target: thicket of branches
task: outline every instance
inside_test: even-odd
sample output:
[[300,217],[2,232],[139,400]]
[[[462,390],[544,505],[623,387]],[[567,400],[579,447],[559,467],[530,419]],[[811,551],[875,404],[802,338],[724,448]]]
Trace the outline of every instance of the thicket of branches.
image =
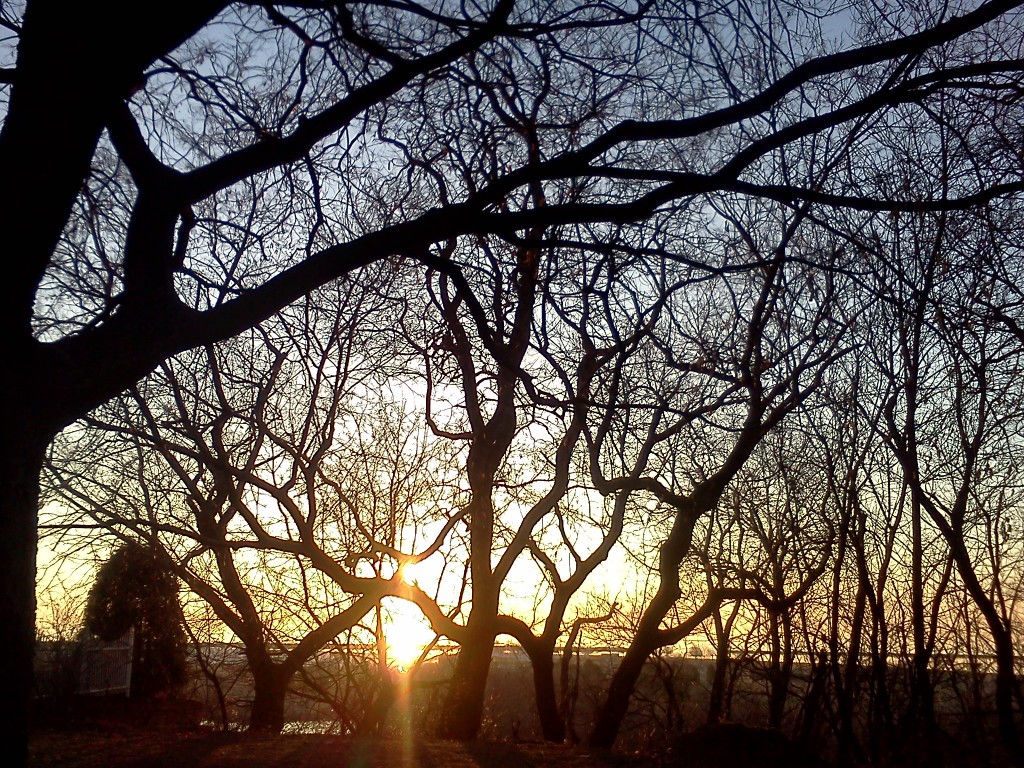
[[[149,546],[242,643],[257,687],[250,725],[279,731],[287,688],[338,636],[364,631],[383,648],[382,604],[405,599],[458,648],[438,727],[442,736],[469,740],[480,731],[494,643],[509,636],[527,653],[543,736],[613,746],[648,663],[684,639],[705,635],[717,656],[708,721],[731,717],[730,660],[742,655],[764,666],[767,724],[810,737],[827,731],[839,760],[868,762],[938,742],[937,681],[970,666],[968,713],[994,702],[1000,749],[1019,760],[1020,686],[1015,668],[1020,551],[1021,366],[1024,341],[1020,251],[1022,21],[1016,3],[815,6],[500,2],[485,6],[401,2],[334,4],[183,3],[158,25],[112,5],[60,13],[7,7],[0,165],[9,181],[0,207],[17,261],[1,302],[9,375],[2,384],[0,583],[13,620],[4,627],[4,720],[24,744],[32,642],[33,557],[38,520],[67,546],[121,539]],[[587,631],[618,618],[624,650],[587,723],[576,722],[566,669],[555,661]],[[796,660],[814,659],[813,685],[796,696]],[[114,18],[139,29],[127,44],[110,40]],[[593,596],[609,581],[619,586],[604,605]]]

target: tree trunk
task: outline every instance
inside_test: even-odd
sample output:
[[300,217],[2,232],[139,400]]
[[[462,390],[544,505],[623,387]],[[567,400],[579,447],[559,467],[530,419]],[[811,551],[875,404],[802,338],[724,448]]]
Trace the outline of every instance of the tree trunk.
[[596,717],[588,742],[591,747],[609,750],[614,744],[629,706],[629,702],[645,663],[650,654],[666,643],[659,636],[659,629],[662,621],[680,597],[679,566],[690,549],[694,527],[698,518],[698,513],[709,510],[721,496],[721,486],[703,493],[699,503],[689,503],[686,508],[677,509],[672,530],[661,546],[659,554],[659,588],[643,613],[637,630],[613,677],[603,704]]
[[875,616],[872,643],[870,693],[868,698],[869,724],[869,733],[868,737],[869,757],[877,762],[892,746],[894,739],[894,728],[893,709],[889,686],[889,664],[888,641],[884,612],[879,611],[879,615]]
[[[0,668],[0,717],[4,725],[4,750],[13,765],[26,765],[28,753],[29,715],[33,686],[33,666],[35,635],[35,577],[39,491],[39,476],[50,435],[42,426],[27,424],[30,420],[25,414],[5,414],[4,434],[0,440],[0,468],[5,508],[0,516],[0,587],[6,619],[0,623],[0,648],[4,648],[4,661]],[[3,411],[17,410],[23,404],[7,401]]]
[[[569,641],[561,656],[559,673],[560,677],[560,709],[562,716],[565,736],[573,744],[579,744],[579,739],[575,726],[575,714],[579,691],[578,689],[580,670],[578,651],[573,652],[575,636],[570,635]],[[576,660],[575,675],[571,680],[570,667],[574,656]]]
[[725,690],[729,659],[729,633],[718,609],[714,616],[716,635],[716,653],[713,679],[709,699],[706,723],[710,725],[716,725],[728,714],[725,710]]
[[993,640],[996,660],[996,679],[995,702],[1000,737],[1012,765],[1024,765],[1024,750],[1021,749],[1015,721],[1014,706],[1015,693],[1018,684],[1014,668],[1014,651],[1011,633],[999,615],[993,603],[984,592],[979,590],[982,599],[974,597],[987,621]]
[[977,576],[965,544],[962,530],[957,529],[954,536],[946,534],[947,541],[950,545],[952,557],[968,593],[986,621],[993,641],[997,665],[995,701],[1000,737],[1012,765],[1024,765],[1024,755],[1018,737],[1013,704],[1018,684],[1014,668],[1014,651],[1011,631]]
[[358,736],[379,736],[383,735],[389,712],[393,707],[397,697],[398,687],[396,683],[392,678],[389,670],[385,669],[382,675],[378,690],[357,729]]
[[638,633],[619,665],[612,679],[603,705],[596,716],[589,740],[589,746],[600,749],[612,749],[626,714],[637,681],[649,655],[654,649],[653,643],[643,641]]
[[[788,697],[789,676],[787,672],[787,665],[784,656],[780,634],[780,614],[773,612],[770,619],[771,627],[771,645],[769,675],[769,700],[767,720],[767,726],[772,729],[781,729],[785,705]],[[781,620],[785,620],[784,615]]]
[[565,739],[565,726],[562,714],[559,710],[554,682],[554,649],[546,645],[531,654],[531,661],[537,710],[544,740],[549,742],[562,743]]
[[254,698],[250,713],[249,730],[266,733],[277,734],[281,732],[285,724],[284,708],[288,685],[292,675],[280,665],[271,663],[266,665],[254,665],[252,671],[254,679]]
[[801,745],[815,751],[823,712],[826,708],[827,695],[829,684],[829,679],[832,666],[829,655],[826,651],[819,650],[811,655],[811,680],[808,692],[805,698],[803,709],[803,716],[799,731],[798,740]]
[[446,698],[439,733],[440,738],[458,741],[471,741],[475,739],[481,727],[486,687],[495,638],[494,631],[478,630],[469,634],[459,650],[453,675]]
[[[834,625],[833,635],[830,642],[830,665],[832,669],[837,711],[837,764],[842,767],[849,766],[854,763],[857,741],[854,725],[853,715],[860,670],[860,651],[869,585],[863,582],[859,584],[855,600],[852,624],[848,641],[848,650],[845,668],[841,668],[839,651],[838,622]],[[839,600],[838,591],[833,598]]]
[[905,731],[905,736],[916,736],[914,749],[930,750],[935,743],[936,727],[934,708],[934,691],[930,672],[931,650],[928,643],[925,622],[922,527],[920,502],[915,494],[911,503],[912,522],[911,605],[911,618],[914,650],[911,662],[910,693],[907,712],[908,727]]

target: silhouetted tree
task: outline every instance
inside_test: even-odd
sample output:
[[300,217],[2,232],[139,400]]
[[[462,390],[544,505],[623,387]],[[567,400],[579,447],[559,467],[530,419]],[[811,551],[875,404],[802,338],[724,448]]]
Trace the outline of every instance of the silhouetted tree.
[[[360,397],[377,365],[355,348],[366,325],[379,314],[371,305],[374,293],[355,283],[340,283],[304,299],[298,305],[235,339],[174,357],[123,396],[98,409],[53,444],[44,481],[57,505],[43,514],[47,526],[73,537],[77,525],[98,526],[124,538],[144,541],[242,643],[254,685],[248,728],[278,733],[285,725],[285,702],[289,687],[304,665],[342,633],[354,629],[386,595],[414,591],[397,575],[403,534],[415,525],[414,510],[429,507],[437,478],[424,469],[429,462],[444,463],[444,456],[413,453],[396,410]],[[86,442],[102,447],[83,455],[74,447]]]
[[[806,210],[781,220],[777,229],[763,228],[760,223],[772,217],[764,211],[753,215],[751,227],[734,218],[735,231],[758,269],[735,276],[720,276],[720,299],[710,286],[686,296],[691,306],[668,314],[672,321],[652,332],[654,358],[633,369],[617,369],[604,385],[605,415],[591,444],[591,465],[596,487],[604,494],[635,495],[649,499],[660,523],[645,525],[651,536],[647,558],[656,568],[655,585],[646,601],[634,636],[616,670],[588,739],[592,745],[608,749],[614,744],[644,664],[652,652],[681,641],[715,613],[723,601],[743,597],[770,600],[760,588],[709,586],[705,599],[696,610],[680,615],[675,611],[685,588],[680,567],[692,553],[696,524],[715,507],[769,432],[802,407],[818,388],[829,365],[844,354],[844,320],[833,304],[837,284],[794,262],[809,244],[800,237]],[[824,262],[834,256],[822,241],[814,257]],[[652,370],[667,371],[654,377]]]
[[[943,3],[899,13],[873,4],[840,10],[767,3],[765,19],[747,5],[714,7],[668,0],[635,4],[501,0],[486,4],[369,0],[357,3],[263,3],[186,0],[162,11],[106,0],[60,6],[33,0],[2,6],[0,170],[0,225],[10,266],[0,286],[0,356],[7,372],[0,383],[0,598],[10,618],[1,626],[0,713],[15,762],[25,762],[31,673],[38,478],[48,443],[68,424],[127,388],[177,352],[237,335],[315,288],[370,263],[398,256],[463,269],[446,244],[492,233],[514,241],[529,229],[544,240],[559,223],[640,222],[654,215],[703,217],[707,195],[734,194],[879,211],[959,207],[1021,190],[1015,130],[986,134],[983,149],[966,142],[948,172],[962,182],[948,198],[922,201],[878,182],[879,139],[900,133],[893,114],[919,126],[935,119],[932,106],[952,95],[975,107],[974,94],[1014,86],[1020,59],[997,33],[1018,41],[1013,0],[992,0],[968,11]],[[536,104],[529,92],[557,93],[536,118],[541,128],[524,147],[503,118]],[[523,208],[523,194],[542,199],[556,187],[589,189],[586,197]],[[977,108],[995,113],[991,126],[1015,125],[1015,99],[993,99]],[[844,50],[824,40],[828,27],[849,28],[852,17],[862,45]],[[655,262],[672,255],[642,232],[613,248],[639,248]],[[468,169],[459,161],[495,144],[504,148],[495,162]],[[937,64],[921,52],[954,47],[959,58]],[[587,238],[603,248],[602,231]],[[843,173],[822,173],[834,161]]]
[[111,641],[134,629],[131,677],[131,696],[144,698],[172,692],[185,682],[187,674],[186,654],[188,641],[184,630],[178,580],[155,551],[135,543],[127,543],[120,546],[99,569],[86,606],[86,627],[91,633],[104,640]]

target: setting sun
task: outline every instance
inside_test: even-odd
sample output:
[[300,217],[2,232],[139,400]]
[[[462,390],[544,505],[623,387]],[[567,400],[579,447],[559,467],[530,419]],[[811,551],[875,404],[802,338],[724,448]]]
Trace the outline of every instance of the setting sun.
[[436,635],[425,618],[416,606],[403,600],[388,600],[385,607],[385,633],[389,663],[404,672],[409,670],[419,659],[424,649],[435,639]]

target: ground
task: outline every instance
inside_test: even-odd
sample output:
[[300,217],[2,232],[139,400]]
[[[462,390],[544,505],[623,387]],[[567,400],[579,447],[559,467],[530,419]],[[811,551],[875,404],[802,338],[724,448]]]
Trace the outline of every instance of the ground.
[[58,766],[62,768],[252,768],[258,766],[272,768],[591,768],[654,768],[651,761],[620,755],[595,755],[581,749],[540,744],[485,743],[461,744],[436,741],[364,740],[322,735],[291,735],[265,737],[194,730],[177,731],[169,729],[148,730],[130,726],[121,728],[37,729],[30,745],[30,767],[35,768]]
[[194,713],[172,706],[115,698],[37,711],[30,748],[29,768],[306,768],[657,768],[655,760],[617,754],[593,754],[584,749],[538,743],[480,742],[470,744],[397,738],[365,739],[312,734],[271,736],[227,733],[197,726]]

